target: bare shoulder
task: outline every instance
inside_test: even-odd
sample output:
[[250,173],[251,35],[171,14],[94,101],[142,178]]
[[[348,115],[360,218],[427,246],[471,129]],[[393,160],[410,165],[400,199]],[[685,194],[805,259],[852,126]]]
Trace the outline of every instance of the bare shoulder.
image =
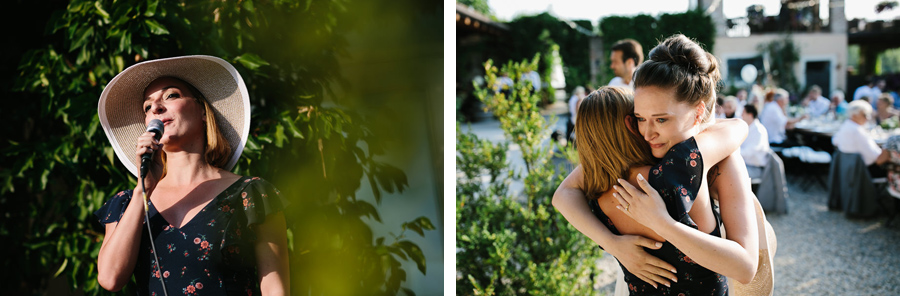
[[238,175],[231,172],[223,169],[219,169],[218,174],[219,172],[219,178],[218,178],[221,182],[230,184],[236,181],[242,177],[241,175]]
[[637,181],[637,175],[640,174],[646,179],[649,174],[651,166],[635,166],[629,169],[627,180],[630,183],[635,185],[638,184]]

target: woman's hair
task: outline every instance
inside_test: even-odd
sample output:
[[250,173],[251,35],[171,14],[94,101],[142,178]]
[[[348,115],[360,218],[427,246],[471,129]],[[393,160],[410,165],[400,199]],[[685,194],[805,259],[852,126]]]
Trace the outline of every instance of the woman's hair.
[[695,42],[681,34],[676,34],[664,40],[651,50],[649,54],[649,59],[638,67],[634,74],[634,88],[651,86],[666,89],[674,89],[676,94],[676,100],[694,106],[701,102],[705,103],[706,111],[701,116],[701,122],[706,123],[712,119],[717,98],[716,93],[721,76],[719,72],[717,59],[711,54],[703,49]]
[[[204,138],[205,138],[204,153],[205,161],[209,164],[218,168],[224,168],[228,161],[232,153],[230,144],[220,131],[216,120],[215,113],[210,104],[203,94],[191,84],[179,78],[169,76],[164,78],[168,78],[176,80],[186,85],[194,100],[203,107],[206,120]],[[163,167],[163,171],[161,177],[165,176],[167,171],[166,162],[166,154],[162,151],[161,156]]]
[[577,119],[575,129],[579,160],[584,170],[584,186],[585,196],[589,199],[595,199],[608,190],[616,183],[616,179],[626,176],[630,168],[636,165],[653,165],[649,146],[640,136],[630,131],[626,124],[626,120],[633,120],[633,110],[634,106],[632,94],[621,88],[615,87],[603,87],[588,95],[582,102],[577,112]]

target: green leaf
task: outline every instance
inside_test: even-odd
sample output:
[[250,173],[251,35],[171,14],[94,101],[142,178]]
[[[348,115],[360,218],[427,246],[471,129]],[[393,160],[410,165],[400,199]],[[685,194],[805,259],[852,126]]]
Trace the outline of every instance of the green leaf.
[[48,177],[51,171],[51,169],[45,169],[42,174],[41,177],[40,182],[41,180],[41,190],[45,190],[48,181]]
[[94,2],[94,6],[96,9],[96,13],[101,16],[104,20],[108,20],[110,16],[101,6],[101,5],[100,1],[96,1]]
[[69,47],[69,52],[73,52],[77,49],[82,48],[92,36],[94,33],[94,28],[91,26],[85,26],[79,29],[77,34],[79,38]]
[[163,25],[152,19],[146,19],[145,23],[152,34],[157,35],[167,35],[170,33],[169,32]]
[[54,278],[58,276],[64,271],[68,264],[68,258],[66,258],[58,269],[53,276]]
[[382,222],[378,213],[377,209],[371,204],[367,202],[363,201],[358,201],[357,200],[356,205],[362,214],[370,217],[379,222]]
[[261,67],[269,65],[269,63],[264,60],[257,55],[252,53],[246,53],[234,59],[235,62],[239,63],[249,70],[255,71]]
[[412,242],[407,240],[403,240],[396,243],[397,245],[407,253],[412,261],[416,263],[417,267],[424,276],[426,273],[426,261],[421,249],[417,245]]
[[253,1],[248,0],[245,0],[241,2],[243,9],[247,10],[247,12],[252,13],[256,12],[252,2]]
[[158,0],[148,0],[147,3],[147,10],[144,14],[144,16],[148,17],[152,17],[155,15],[159,2]]
[[275,135],[275,146],[279,148],[281,148],[285,139],[284,128],[281,124],[277,124],[276,126]]

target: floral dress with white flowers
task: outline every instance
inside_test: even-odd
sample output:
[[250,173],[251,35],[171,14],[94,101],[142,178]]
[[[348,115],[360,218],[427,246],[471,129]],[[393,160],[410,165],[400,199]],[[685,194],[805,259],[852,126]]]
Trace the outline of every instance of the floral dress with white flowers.
[[[288,203],[274,186],[260,178],[243,176],[212,200],[194,217],[181,228],[176,228],[162,217],[151,202],[149,208],[150,224],[161,267],[157,270],[146,226],[142,226],[141,242],[134,273],[134,282],[130,283],[138,295],[163,295],[162,288],[159,278],[163,277],[169,295],[260,295],[254,245],[256,240],[253,225],[263,223],[268,215],[281,211]],[[119,222],[132,197],[132,190],[126,190],[116,194],[95,213],[102,224]]]

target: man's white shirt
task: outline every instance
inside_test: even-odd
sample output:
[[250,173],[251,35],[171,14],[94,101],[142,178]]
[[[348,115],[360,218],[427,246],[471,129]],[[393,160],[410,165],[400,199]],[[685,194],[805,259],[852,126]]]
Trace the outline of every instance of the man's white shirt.
[[742,144],[740,150],[740,152],[746,164],[751,166],[764,167],[766,164],[768,150],[770,149],[766,128],[760,123],[759,119],[754,119],[754,121],[749,125],[748,136]]
[[785,140],[786,136],[785,128],[788,120],[781,107],[774,101],[767,103],[763,108],[763,112],[759,115],[759,120],[765,128],[768,134],[769,143],[773,143],[780,144]]

